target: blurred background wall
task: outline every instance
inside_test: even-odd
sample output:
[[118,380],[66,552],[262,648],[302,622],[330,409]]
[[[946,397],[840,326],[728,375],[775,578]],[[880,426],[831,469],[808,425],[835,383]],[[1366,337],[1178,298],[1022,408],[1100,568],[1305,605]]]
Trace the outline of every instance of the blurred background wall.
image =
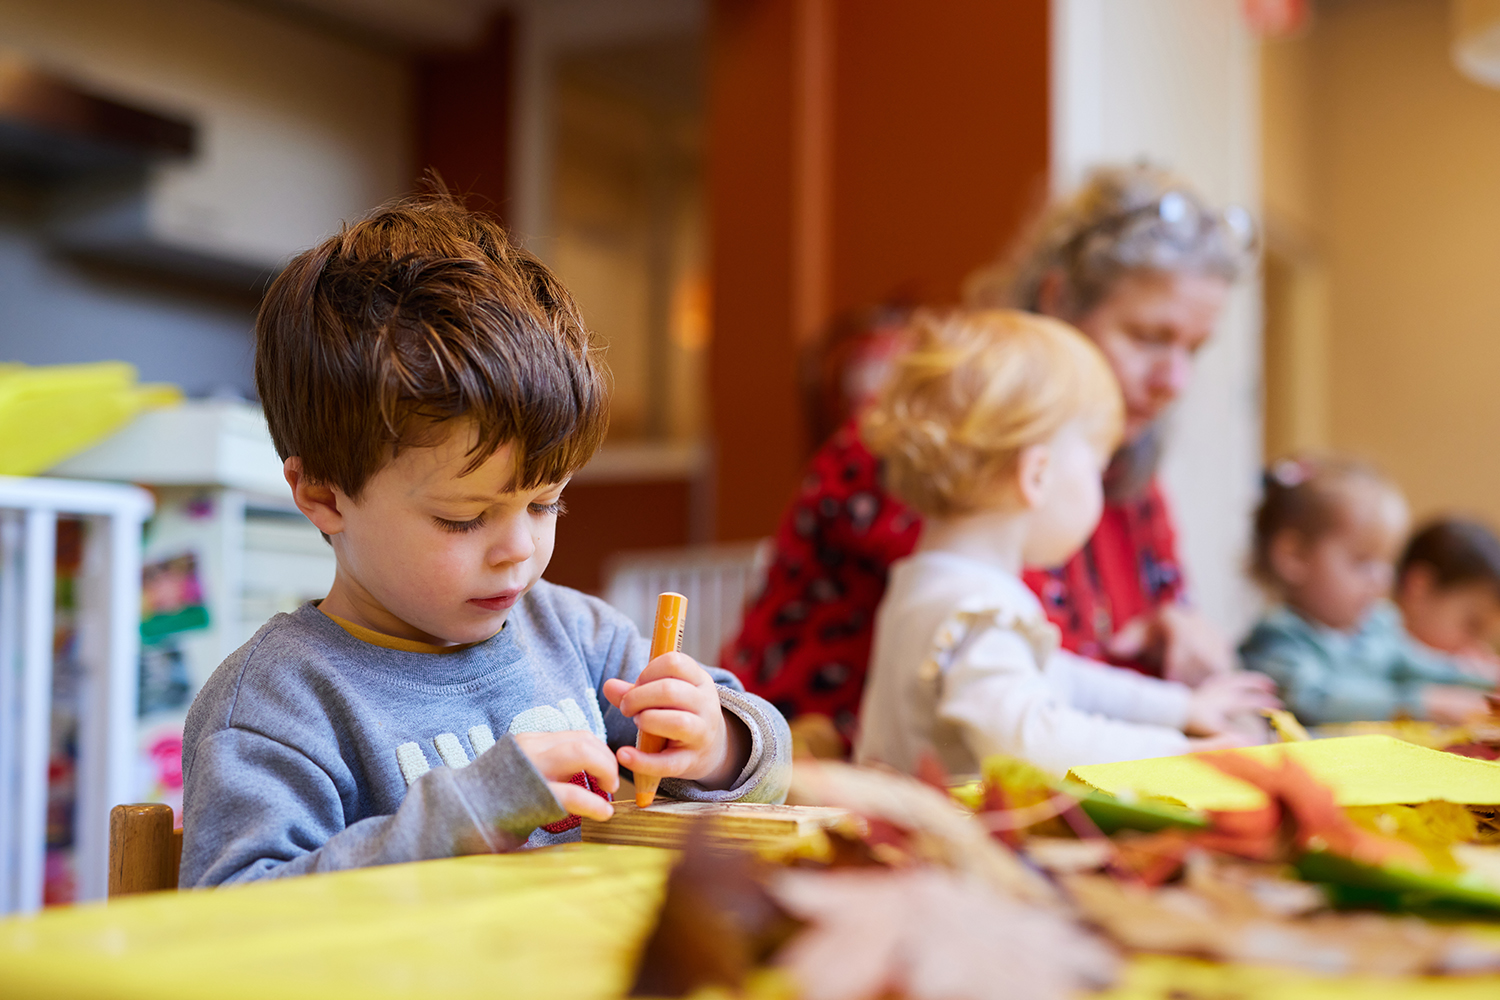
[[1492,460],[1494,431],[1500,424],[1500,396],[1493,387],[1500,360],[1500,285],[1494,274],[1500,250],[1500,92],[1461,77],[1450,54],[1450,5],[1429,0],[1322,0],[1304,34],[1264,45],[1265,199],[1271,238],[1268,247],[1268,447],[1276,453],[1296,446],[1335,447],[1376,460],[1399,480],[1419,514],[1457,506],[1500,521],[1500,466]]
[[[1180,171],[1215,204],[1240,204],[1258,215],[1259,183],[1258,49],[1240,2],[1229,0],[1054,0],[1052,177],[1057,192],[1069,190],[1093,163],[1145,159]],[[1245,574],[1251,513],[1258,498],[1262,424],[1259,275],[1253,274],[1239,283],[1214,337],[1200,354],[1193,382],[1170,418],[1163,473],[1176,517],[1193,599],[1212,620],[1236,636],[1250,624],[1260,599]]]
[[7,360],[48,363],[123,357],[137,364],[145,378],[178,382],[191,394],[227,393],[252,397],[249,327],[261,285],[288,252],[309,245],[350,217],[408,188],[412,178],[410,75],[404,55],[318,28],[265,5],[216,0],[0,0],[0,48],[15,56],[121,101],[191,120],[197,127],[197,152],[188,162],[154,166],[145,178],[6,174],[0,181],[0,350]]

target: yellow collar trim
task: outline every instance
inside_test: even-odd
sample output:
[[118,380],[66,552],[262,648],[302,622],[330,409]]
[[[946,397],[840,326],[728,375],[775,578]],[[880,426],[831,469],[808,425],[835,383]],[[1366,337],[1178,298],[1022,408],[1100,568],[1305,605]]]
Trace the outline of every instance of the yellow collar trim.
[[476,642],[456,645],[439,645],[387,635],[357,624],[319,609],[322,613],[356,639],[383,648],[414,653],[443,655],[459,652],[480,644]]

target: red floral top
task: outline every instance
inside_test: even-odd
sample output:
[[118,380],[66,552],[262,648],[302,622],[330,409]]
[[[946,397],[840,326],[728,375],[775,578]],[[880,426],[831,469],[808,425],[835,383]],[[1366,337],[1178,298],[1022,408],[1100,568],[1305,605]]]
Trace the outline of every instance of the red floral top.
[[[852,738],[871,648],[874,614],[885,590],[889,565],[915,549],[921,516],[882,490],[877,459],[862,445],[853,422],[842,427],[812,459],[797,497],[784,516],[776,535],[776,551],[764,588],[747,607],[740,634],[722,650],[720,665],[737,673],[749,691],[767,698],[790,719],[801,713],[822,713],[832,718],[846,738]],[[1086,656],[1107,660],[1104,647],[1117,628],[1160,605],[1182,599],[1183,583],[1169,511],[1154,481],[1137,499],[1107,503],[1096,533],[1072,561],[1053,571],[1027,571],[1025,579],[1062,633],[1063,647]],[[1120,664],[1155,674],[1147,664]]]

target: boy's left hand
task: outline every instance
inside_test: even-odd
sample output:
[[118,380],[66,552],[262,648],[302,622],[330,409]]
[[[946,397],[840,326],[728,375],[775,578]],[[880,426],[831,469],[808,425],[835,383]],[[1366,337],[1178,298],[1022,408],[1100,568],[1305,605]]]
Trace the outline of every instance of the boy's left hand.
[[606,681],[603,688],[606,698],[636,723],[639,730],[662,738],[667,742],[661,753],[645,753],[633,746],[620,747],[616,755],[620,763],[634,773],[694,780],[708,789],[730,788],[749,756],[749,732],[740,720],[722,708],[715,682],[699,663],[684,654],[674,652],[661,655],[649,662],[634,684],[617,678]]

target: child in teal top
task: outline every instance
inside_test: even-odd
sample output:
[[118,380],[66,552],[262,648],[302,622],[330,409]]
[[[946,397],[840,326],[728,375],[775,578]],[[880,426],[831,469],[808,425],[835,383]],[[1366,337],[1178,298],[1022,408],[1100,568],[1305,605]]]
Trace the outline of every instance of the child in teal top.
[[1395,609],[1384,600],[1391,587],[1394,558],[1407,527],[1407,507],[1398,489],[1373,469],[1349,460],[1282,460],[1268,472],[1255,526],[1254,572],[1280,602],[1255,627],[1239,649],[1246,666],[1275,678],[1287,707],[1308,724],[1387,719],[1400,715],[1454,724],[1487,709],[1483,692],[1491,683],[1467,671],[1461,660],[1424,648],[1408,636]]

